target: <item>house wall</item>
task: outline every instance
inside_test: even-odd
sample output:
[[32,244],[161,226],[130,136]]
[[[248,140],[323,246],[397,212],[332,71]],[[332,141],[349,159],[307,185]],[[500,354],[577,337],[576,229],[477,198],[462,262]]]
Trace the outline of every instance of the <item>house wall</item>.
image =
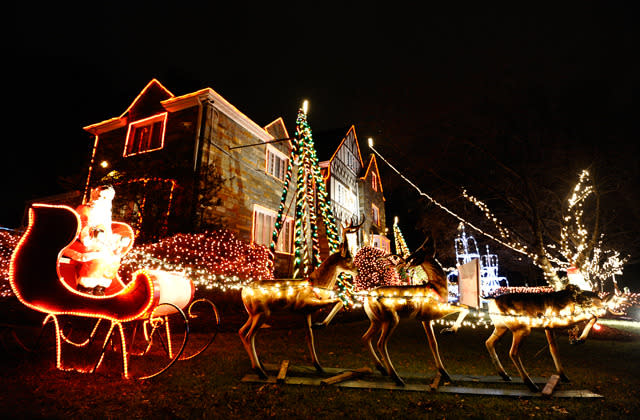
[[[361,213],[365,215],[365,222],[361,230],[366,236],[363,240],[365,245],[369,245],[370,235],[375,234],[386,235],[386,215],[384,198],[381,191],[374,191],[371,185],[371,172],[367,176],[367,177],[358,181],[358,186],[360,193],[360,200],[359,204]],[[377,225],[373,223],[372,204],[378,207],[379,211],[379,224]]]
[[[104,182],[105,176],[112,174],[106,181],[114,184],[116,191],[116,200],[113,204],[118,204],[120,199],[126,195],[125,190],[133,185],[113,174],[125,174],[128,179],[150,178],[173,179],[180,186],[186,186],[193,176],[194,144],[197,116],[197,109],[189,109],[168,114],[163,149],[129,156],[123,156],[126,140],[128,125],[100,134],[90,175],[89,185],[92,187]],[[162,200],[166,202],[167,210],[171,210],[167,218],[163,207],[159,210],[162,220],[150,220],[157,216],[146,218],[146,222],[162,223],[166,225],[164,233],[169,233],[180,230],[188,230],[191,225],[191,195],[189,191],[179,187],[170,195],[170,187],[166,187]],[[154,114],[139,111],[136,120]],[[105,160],[110,165],[105,169],[99,164]],[[136,224],[134,220],[125,220],[130,223]],[[114,207],[114,215],[118,209]],[[140,237],[147,239],[144,234]]]
[[[224,226],[235,233],[241,240],[252,241],[253,215],[255,204],[277,213],[284,186],[282,181],[266,173],[266,158],[267,146],[241,126],[224,114],[216,109],[215,105],[206,109],[206,141],[203,145],[202,165],[213,164],[219,169],[224,181],[218,197],[222,200],[219,205],[206,208],[204,221],[209,221],[218,218]],[[288,270],[291,256],[285,254],[276,254],[276,272],[284,275]],[[289,152],[287,143],[274,143],[270,145],[288,156]],[[289,191],[287,205],[294,199],[296,186],[292,185]],[[234,146],[252,146],[232,149]],[[295,206],[291,206],[290,217]]]
[[[222,201],[221,205],[210,209],[210,215],[223,218],[228,228],[236,232],[242,240],[252,240],[253,210],[255,204],[277,211],[284,186],[283,182],[271,176],[266,173],[266,144],[232,149],[232,147],[254,145],[262,142],[224,114],[213,109],[208,111],[209,115],[207,124],[208,140],[203,149],[202,162],[216,165],[225,179],[224,186],[220,194]],[[286,146],[275,144],[271,145],[277,148],[287,155]]]

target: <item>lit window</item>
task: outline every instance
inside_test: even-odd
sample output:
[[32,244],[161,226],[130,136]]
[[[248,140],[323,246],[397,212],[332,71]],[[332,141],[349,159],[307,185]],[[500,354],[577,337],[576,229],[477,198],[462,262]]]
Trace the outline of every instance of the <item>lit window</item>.
[[356,195],[348,188],[343,184],[337,180],[333,181],[332,179],[333,183],[333,202],[339,204],[347,210],[351,215],[356,214],[358,209],[357,206],[358,204]]
[[377,183],[377,176],[375,172],[372,172],[371,175],[371,181],[372,189],[375,191],[379,190],[377,188],[378,181]]
[[372,219],[374,224],[379,226],[380,222],[379,217],[379,211],[378,207],[373,204],[372,205]]
[[[270,245],[275,224],[277,214],[273,211],[255,204],[253,218],[253,243],[266,246],[268,248]],[[276,251],[282,253],[292,254],[293,224],[293,218],[286,217],[276,245]]]
[[289,160],[284,154],[271,146],[267,146],[266,159],[266,172],[272,176],[282,181],[286,180],[285,179],[286,173]]
[[371,242],[372,247],[380,249],[386,252],[386,253],[390,253],[390,240],[388,239],[384,236],[380,235],[375,235],[375,234],[371,236]]
[[167,112],[136,121],[129,124],[124,153],[124,157],[160,149],[163,147],[166,123]]

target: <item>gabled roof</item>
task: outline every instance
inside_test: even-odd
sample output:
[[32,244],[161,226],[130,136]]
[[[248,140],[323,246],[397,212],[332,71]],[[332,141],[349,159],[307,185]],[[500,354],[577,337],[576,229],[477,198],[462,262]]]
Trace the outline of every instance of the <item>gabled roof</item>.
[[83,127],[84,130],[94,134],[98,134],[102,132],[110,131],[117,128],[127,125],[126,116],[128,113],[141,99],[151,88],[156,88],[165,93],[169,97],[174,97],[174,95],[155,78],[148,83],[119,117],[116,117]]
[[360,147],[357,136],[356,134],[354,125],[351,125],[347,132],[344,136],[338,147],[335,150],[333,154],[329,160],[329,162],[333,161],[339,150],[343,145],[348,137],[350,132],[353,131],[354,138],[356,145],[356,149],[358,153],[358,158],[362,168],[364,165],[361,154],[360,149]]
[[135,107],[147,92],[153,88],[158,88],[164,92],[170,99],[175,96],[155,78],[150,81],[129,106],[120,116],[121,118],[125,117],[130,110]]
[[333,155],[336,150],[336,146],[339,140],[344,138],[345,134],[349,131],[349,126],[342,126],[337,128],[314,131],[312,133],[317,156],[320,162],[327,162]]
[[[282,117],[280,117],[275,120],[264,127],[265,131],[269,133],[275,140],[282,139],[286,139],[290,138]],[[288,143],[291,148],[292,144],[289,139]]]
[[359,179],[366,180],[370,172],[374,172],[376,175],[377,182],[379,186],[379,190],[383,195],[383,190],[381,180],[377,163],[377,161],[374,154],[371,154],[371,159],[370,157],[369,163],[366,170],[363,176]]
[[232,105],[224,98],[212,89],[208,88],[203,89],[184,95],[176,96],[167,89],[156,79],[152,79],[136,97],[129,107],[119,116],[91,125],[85,126],[84,130],[96,135],[108,131],[128,125],[127,115],[131,109],[135,107],[138,103],[150,89],[155,88],[166,94],[167,98],[159,102],[167,111],[172,112],[191,107],[196,106],[207,100],[213,103],[214,107],[237,123],[258,138],[264,141],[274,140],[272,135]]

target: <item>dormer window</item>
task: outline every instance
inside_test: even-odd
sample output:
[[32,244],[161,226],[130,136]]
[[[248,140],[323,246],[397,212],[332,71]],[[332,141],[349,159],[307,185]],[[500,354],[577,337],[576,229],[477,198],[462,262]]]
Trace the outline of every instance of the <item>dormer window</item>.
[[130,123],[128,129],[124,153],[124,157],[161,149],[164,143],[164,138],[166,126],[167,112],[149,117]]

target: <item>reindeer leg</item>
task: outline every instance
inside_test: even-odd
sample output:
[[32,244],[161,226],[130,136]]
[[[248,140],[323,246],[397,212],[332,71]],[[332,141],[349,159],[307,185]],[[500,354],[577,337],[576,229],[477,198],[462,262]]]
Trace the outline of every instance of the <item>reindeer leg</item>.
[[315,348],[314,341],[314,336],[313,332],[311,314],[306,315],[307,327],[307,341],[309,349],[313,364],[317,371],[322,373],[324,370],[320,364],[318,360]]
[[598,318],[592,318],[587,324],[584,329],[580,336],[576,339],[569,342],[572,344],[582,344],[585,342],[588,335],[593,326],[596,322]]
[[445,328],[440,331],[441,334],[448,334],[457,333],[458,330],[461,326],[463,321],[469,312],[469,308],[462,308],[458,315],[457,319],[452,327]]
[[335,316],[344,306],[341,302],[337,302],[334,306],[330,312],[322,322],[319,322],[313,323],[312,328],[315,329],[321,329],[326,327],[331,321]]
[[399,315],[395,312],[391,312],[391,320],[382,323],[382,330],[377,344],[378,350],[380,353],[386,369],[391,377],[399,386],[404,386],[405,382],[400,378],[390,360],[387,347],[389,339],[399,322]]
[[436,366],[442,378],[446,382],[452,382],[451,378],[444,366],[442,362],[440,357],[439,352],[437,341],[433,329],[433,320],[427,321],[421,321],[426,334],[431,351],[435,361]]
[[485,345],[489,353],[493,363],[499,375],[506,381],[511,381],[511,378],[509,377],[500,361],[495,349],[495,343],[501,339],[508,328],[503,326],[496,326],[491,336],[486,340]]
[[250,315],[246,322],[241,327],[238,331],[238,333],[246,349],[246,345],[245,343],[247,339],[245,332],[249,327],[251,324],[253,320],[252,316]]
[[509,353],[510,357],[518,370],[524,382],[532,392],[539,392],[540,390],[538,386],[532,381],[525,369],[520,358],[519,353],[519,347],[522,341],[530,332],[530,328],[523,327],[512,331],[513,334],[512,345]]
[[261,379],[267,379],[268,377],[267,373],[259,359],[255,347],[255,337],[260,327],[266,320],[264,315],[260,313],[250,316],[251,326],[249,330],[242,341],[249,355],[253,368]]
[[380,360],[374,348],[372,343],[372,339],[375,334],[380,331],[380,324],[378,321],[370,320],[370,325],[368,329],[365,333],[362,338],[365,343],[366,343],[373,358],[377,369],[382,373],[380,374],[387,376],[389,374]]
[[555,365],[558,375],[559,373],[560,379],[564,382],[571,382],[565,374],[559,358],[559,354],[555,338],[555,334],[553,330],[549,329],[545,329],[545,332],[549,346],[549,349]]

